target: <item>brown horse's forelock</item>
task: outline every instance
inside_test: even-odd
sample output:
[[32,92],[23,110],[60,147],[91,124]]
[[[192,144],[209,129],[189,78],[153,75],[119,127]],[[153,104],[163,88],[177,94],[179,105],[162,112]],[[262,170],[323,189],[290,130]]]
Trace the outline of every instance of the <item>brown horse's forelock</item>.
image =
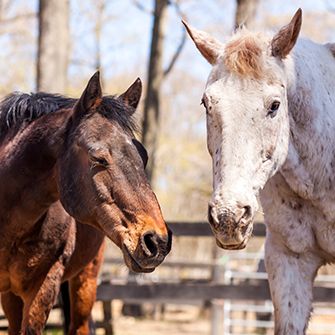
[[[26,126],[41,116],[67,108],[73,108],[78,99],[69,98],[61,95],[45,93],[41,92],[28,94],[19,92],[14,92],[4,98],[0,103],[0,142],[4,139],[9,132],[10,128],[14,130],[10,133],[13,137],[22,126]],[[109,120],[117,122],[124,129],[128,131],[137,131],[136,123],[132,117],[133,111],[132,107],[126,106],[121,100],[111,96],[107,96],[103,98],[98,110],[98,112],[105,116]]]
[[138,132],[138,128],[135,119],[132,115],[133,115],[134,111],[133,107],[125,105],[122,101],[114,96],[104,96],[102,101],[98,108],[98,112],[103,115],[108,119],[112,121],[116,121],[124,130]]

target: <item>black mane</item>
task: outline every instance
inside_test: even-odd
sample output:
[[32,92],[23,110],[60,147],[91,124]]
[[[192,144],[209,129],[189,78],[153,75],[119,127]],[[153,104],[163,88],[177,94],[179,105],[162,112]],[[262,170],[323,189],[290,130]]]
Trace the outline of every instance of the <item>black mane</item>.
[[[61,95],[45,93],[42,92],[29,94],[20,92],[14,92],[4,98],[0,103],[0,142],[8,133],[12,128],[15,135],[20,128],[29,124],[41,116],[67,108],[73,108],[78,99],[70,98]],[[131,116],[134,111],[131,107],[125,106],[121,100],[111,96],[103,97],[102,102],[99,108],[99,112],[109,119],[114,120],[120,124],[123,129],[130,130],[136,130],[135,122]]]

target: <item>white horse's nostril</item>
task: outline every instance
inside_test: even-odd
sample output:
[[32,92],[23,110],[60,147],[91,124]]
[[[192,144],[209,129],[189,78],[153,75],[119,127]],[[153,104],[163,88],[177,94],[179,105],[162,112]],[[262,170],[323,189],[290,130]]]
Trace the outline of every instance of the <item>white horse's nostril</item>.
[[249,220],[252,216],[252,211],[251,206],[247,206],[249,205],[243,207],[243,211],[244,211],[241,217],[241,219],[245,220]]

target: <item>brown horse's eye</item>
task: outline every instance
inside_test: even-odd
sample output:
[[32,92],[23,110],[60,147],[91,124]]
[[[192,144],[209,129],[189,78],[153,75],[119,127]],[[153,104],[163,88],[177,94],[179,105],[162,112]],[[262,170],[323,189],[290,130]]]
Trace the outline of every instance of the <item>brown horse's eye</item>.
[[274,118],[275,117],[280,106],[280,102],[278,101],[273,101],[271,105],[269,110],[268,111],[267,116],[272,117],[270,118]]
[[101,157],[95,157],[91,156],[90,159],[90,160],[92,164],[92,168],[97,167],[97,166],[107,168],[109,165],[108,161],[105,158]]

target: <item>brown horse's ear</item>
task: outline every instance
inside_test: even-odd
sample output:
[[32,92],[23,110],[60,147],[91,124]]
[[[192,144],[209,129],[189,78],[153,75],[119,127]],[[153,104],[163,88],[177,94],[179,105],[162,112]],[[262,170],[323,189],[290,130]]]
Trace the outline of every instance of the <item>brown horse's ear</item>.
[[85,114],[89,112],[92,108],[98,106],[100,103],[102,99],[102,91],[100,81],[100,74],[98,70],[91,78],[88,83],[79,100],[76,107],[76,113],[83,114]]
[[277,57],[281,59],[285,58],[290,52],[293,48],[296,42],[301,28],[302,20],[302,11],[300,7],[291,20],[289,24],[281,28],[277,34],[273,38],[271,42],[271,48],[272,56]]
[[211,65],[215,64],[218,58],[222,53],[225,46],[220,42],[208,34],[202,31],[196,29],[192,27],[187,23],[183,19],[182,22],[186,28],[187,31],[193,41],[200,52],[204,57]]
[[121,100],[128,106],[133,107],[135,112],[135,110],[139,103],[141,97],[142,91],[142,83],[140,79],[141,78],[137,78],[133,84],[122,94],[118,97]]

